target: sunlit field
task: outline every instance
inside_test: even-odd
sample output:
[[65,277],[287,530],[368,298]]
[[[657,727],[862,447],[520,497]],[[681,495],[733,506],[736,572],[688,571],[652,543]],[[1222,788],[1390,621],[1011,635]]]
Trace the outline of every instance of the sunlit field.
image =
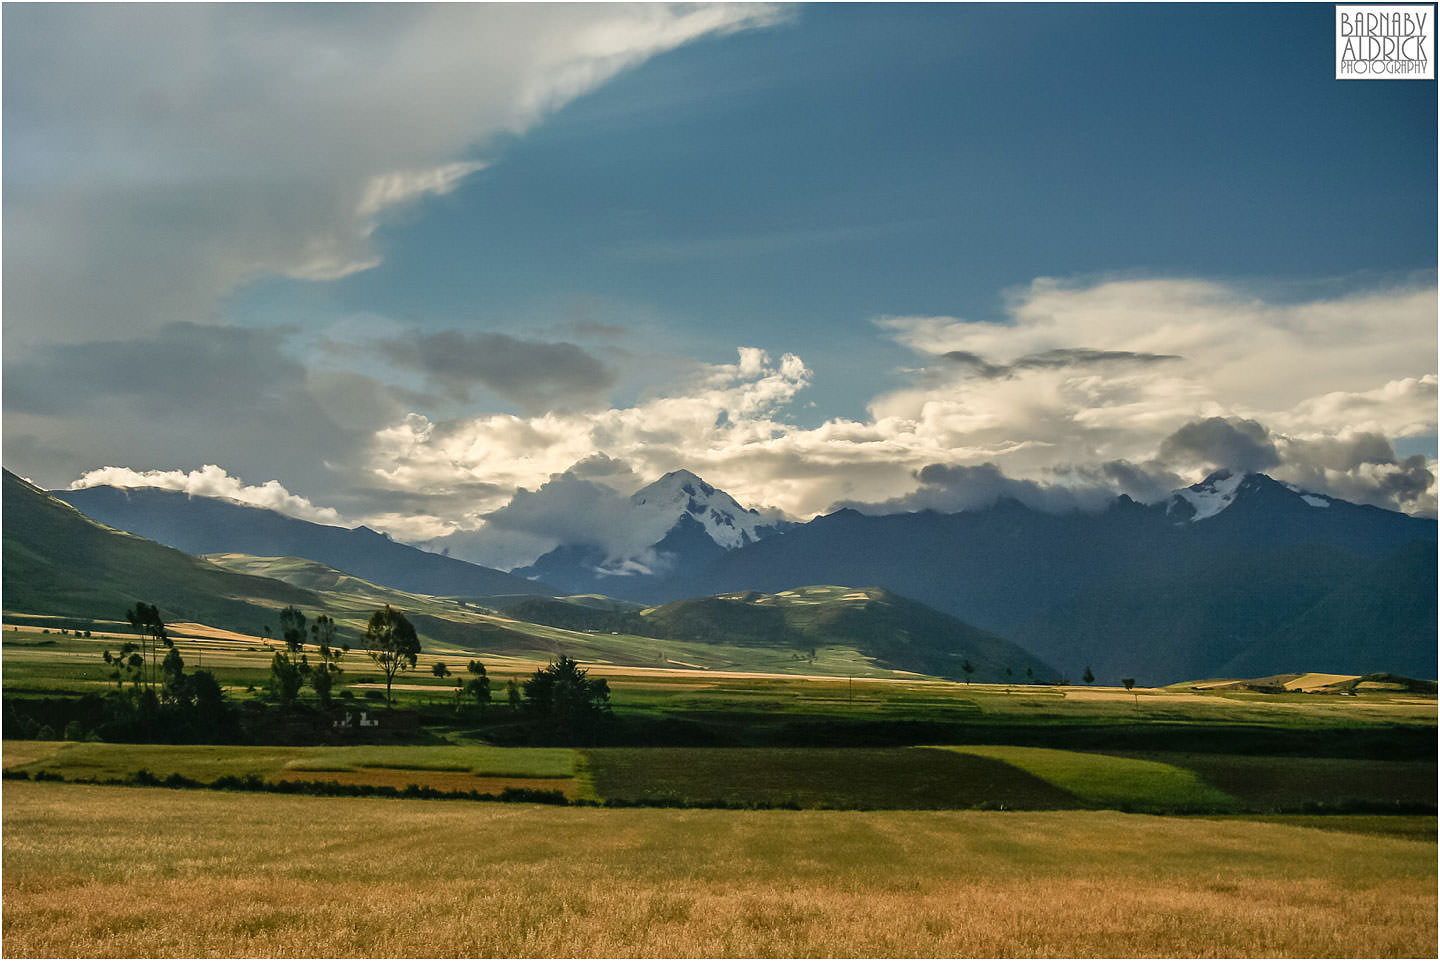
[[4,785],[4,939],[9,956],[1048,956],[1427,956],[1436,950],[1435,843],[1258,822],[1164,818],[1103,812],[849,812],[608,810],[396,800],[301,798],[9,782]]

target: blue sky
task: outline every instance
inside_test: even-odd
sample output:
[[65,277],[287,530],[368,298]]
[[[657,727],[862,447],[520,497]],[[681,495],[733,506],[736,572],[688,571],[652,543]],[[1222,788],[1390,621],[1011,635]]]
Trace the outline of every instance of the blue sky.
[[[476,530],[515,492],[563,476],[619,491],[684,465],[751,502],[805,517],[838,501],[961,508],[990,491],[927,490],[920,468],[996,465],[1005,476],[1077,492],[1118,492],[1135,469],[1150,494],[1219,466],[1216,453],[1163,443],[1185,424],[1212,421],[1274,449],[1265,467],[1288,481],[1399,509],[1433,513],[1437,108],[1434,82],[1335,82],[1331,5],[813,5],[767,8],[313,8],[190,10],[6,8],[6,465],[57,487],[106,466],[175,486],[209,463],[245,489],[268,479],[317,506],[412,537]],[[192,397],[160,396],[95,375],[73,395],[55,396],[57,378],[125,350],[191,369]],[[268,439],[264,426],[288,414],[296,436]]]
[[[804,416],[857,415],[907,357],[876,339],[869,319],[886,314],[946,314],[983,321],[1003,319],[1002,292],[1040,276],[1173,275],[1230,279],[1283,298],[1433,270],[1435,263],[1435,85],[1339,83],[1326,74],[1331,8],[1206,5],[1177,7],[818,5],[796,9],[785,26],[704,40],[661,55],[564,108],[525,138],[478,145],[469,154],[493,165],[379,234],[382,265],[343,279],[319,296],[328,313],[376,312],[439,328],[474,325],[537,335],[573,319],[612,324],[652,323],[673,346],[715,363],[730,359],[738,342],[799,354],[819,368]],[[241,295],[232,317],[259,324],[292,297],[314,318],[317,292],[292,285]],[[861,370],[844,362],[859,351],[872,356]]]

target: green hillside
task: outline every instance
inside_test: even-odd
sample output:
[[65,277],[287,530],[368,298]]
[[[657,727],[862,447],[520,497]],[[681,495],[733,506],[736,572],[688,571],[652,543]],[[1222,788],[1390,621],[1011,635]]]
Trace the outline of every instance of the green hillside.
[[953,678],[966,677],[963,667],[967,660],[974,669],[974,680],[1048,680],[1059,676],[1051,666],[1008,641],[924,605],[877,588],[810,586],[772,594],[750,591],[679,601],[635,612],[606,611],[555,600],[530,598],[506,609],[511,616],[570,630],[600,633],[616,632],[657,639],[805,652],[822,647],[847,647],[889,669]]
[[5,470],[3,476],[3,590],[5,611],[93,618],[115,618],[138,601],[156,603],[167,621],[195,621],[254,632],[272,619],[271,611],[291,604],[318,609],[322,600],[312,591],[266,578],[238,574],[162,545],[105,527]]
[[323,612],[336,619],[342,640],[355,645],[371,612],[385,603],[407,612],[429,650],[446,649],[546,658],[562,653],[584,661],[645,666],[668,665],[708,669],[873,676],[898,671],[962,679],[964,662],[974,667],[973,680],[1046,680],[1056,676],[1052,667],[1002,639],[919,604],[878,589],[807,587],[771,595],[749,592],[688,600],[640,610],[589,595],[562,602],[531,598],[497,615],[488,605],[499,598],[440,598],[392,590],[312,561],[228,554],[197,558],[96,522],[7,472],[4,476],[4,602],[7,613],[115,620],[138,601],[155,603],[168,622],[193,621],[253,635],[276,622],[276,611],[293,604],[311,616]]

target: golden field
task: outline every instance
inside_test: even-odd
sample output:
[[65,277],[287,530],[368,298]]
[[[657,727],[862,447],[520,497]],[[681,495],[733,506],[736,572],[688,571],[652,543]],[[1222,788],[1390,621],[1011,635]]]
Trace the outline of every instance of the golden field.
[[[1435,818],[1412,819],[1422,840],[1255,821],[1156,817],[1103,812],[883,812],[608,809],[404,800],[291,797],[10,781],[3,784],[3,952],[12,956],[1434,956],[1437,948]],[[1364,818],[1333,821],[1364,829]]]

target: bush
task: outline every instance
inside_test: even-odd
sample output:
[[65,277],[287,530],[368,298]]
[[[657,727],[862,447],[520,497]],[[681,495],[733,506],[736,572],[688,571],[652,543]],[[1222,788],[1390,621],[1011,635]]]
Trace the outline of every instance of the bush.
[[65,727],[63,736],[66,741],[78,741],[84,739],[86,732],[82,724],[77,720],[71,720]]

